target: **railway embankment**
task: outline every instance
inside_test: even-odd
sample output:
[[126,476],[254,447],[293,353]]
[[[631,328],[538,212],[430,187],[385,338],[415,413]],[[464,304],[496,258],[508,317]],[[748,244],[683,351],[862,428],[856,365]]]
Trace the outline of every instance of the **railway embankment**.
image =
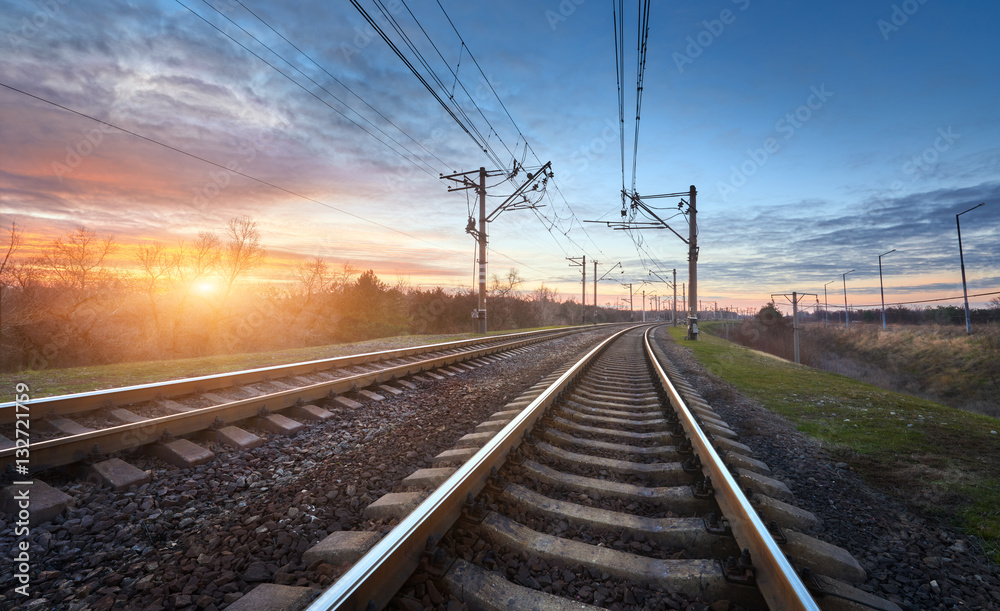
[[[873,494],[885,493],[887,502],[895,501],[930,523],[956,529],[952,536],[965,538],[971,552],[992,563],[995,572],[1000,554],[1000,420],[906,394],[890,391],[838,374],[771,358],[710,334],[703,334],[698,342],[683,341],[683,328],[671,329],[682,357],[685,373],[700,381],[700,392],[709,400],[724,398],[742,412],[742,432],[763,447],[802,444],[803,453],[824,452],[836,477],[823,485],[842,488],[844,502],[856,502],[850,495],[860,485],[870,486]],[[781,415],[789,425],[785,430],[776,430],[770,418],[752,418],[760,409]],[[881,518],[892,512],[875,502]],[[854,475],[862,481],[847,482]]]

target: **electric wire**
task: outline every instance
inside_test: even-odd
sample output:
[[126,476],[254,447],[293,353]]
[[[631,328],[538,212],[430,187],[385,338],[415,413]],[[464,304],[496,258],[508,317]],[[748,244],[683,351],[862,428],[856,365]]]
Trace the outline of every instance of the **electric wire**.
[[420,237],[370,219],[305,195],[214,161],[146,136],[95,117],[4,83],[0,81],[0,86],[79,116],[86,118],[162,147],[251,180],[285,193],[311,202],[351,217],[435,247],[447,252],[465,255],[463,252],[442,246]]
[[650,0],[645,0],[640,4],[638,26],[637,43],[638,47],[637,58],[637,68],[636,115],[635,121],[632,178],[632,193],[636,193],[636,176],[639,135],[639,127],[641,112],[641,106],[649,29],[649,18]]
[[[343,112],[330,104],[315,93],[311,91],[279,68],[268,61],[194,10],[179,0],[175,0],[175,2],[203,21],[218,32],[239,46],[323,104],[362,130],[429,175],[434,177],[433,170],[422,166],[399,151],[360,124],[355,121]],[[391,136],[386,136],[396,142]],[[293,66],[293,69],[299,70]]]
[[[964,299],[963,295],[958,296],[936,299],[921,300],[904,302],[899,302],[887,303],[886,306],[901,305],[909,305],[925,303],[934,303]],[[969,295],[967,297],[979,297],[996,295],[1000,295],[1000,291],[989,292]],[[881,307],[882,304],[878,303],[876,304],[865,304],[859,305],[851,304],[850,308]],[[840,309],[840,305],[832,305],[830,309]]]
[[[442,91],[447,91],[447,86],[407,34],[402,26],[381,0],[374,0],[374,3],[388,23],[390,24],[397,34]],[[489,139],[494,132],[492,125],[487,122],[490,128],[490,133],[484,136],[468,114],[455,99],[452,94],[447,97],[454,105],[455,110],[465,118],[469,130],[474,132],[482,143],[481,150],[499,167],[506,167],[501,159],[489,144]],[[411,11],[406,7],[414,21],[424,34],[438,55],[455,77],[457,83],[461,85],[463,90],[483,117],[485,116],[454,71],[450,67],[438,48]]]
[[[201,1],[230,23],[242,31],[256,42],[268,50],[274,55],[280,59],[286,64],[334,99],[356,114],[359,118],[394,142],[396,144],[405,150],[416,159],[420,158],[405,145],[401,143],[362,115],[343,100],[331,92],[289,61],[285,57],[278,53],[271,47],[259,39],[227,15],[212,5],[206,0]],[[224,34],[232,40],[236,42],[233,38],[226,34],[216,27],[217,30]],[[301,84],[293,80],[299,87],[305,89]],[[427,165],[432,173],[435,169]],[[444,166],[448,166],[444,162],[438,159]],[[331,105],[325,103],[328,107]],[[185,6],[190,11],[191,9]],[[307,90],[305,91],[312,93]]]
[[624,90],[623,86],[624,72],[624,35],[623,28],[624,22],[623,1],[619,2],[612,0],[613,26],[614,24],[616,82],[617,86],[620,132],[621,166],[623,207],[624,207],[625,185],[625,142],[624,119]]
[[[423,26],[410,9],[405,0],[400,0],[403,6],[407,11],[437,53],[439,57],[449,70],[454,76],[456,81],[469,98],[473,105],[485,121],[493,134],[496,134],[497,138],[507,151],[512,160],[516,158],[513,153],[493,126],[473,97],[468,91],[464,84],[458,77],[457,73],[449,65],[436,45],[427,33]],[[477,65],[471,51],[466,44],[459,33],[459,39],[462,43],[462,47],[467,51]],[[506,167],[506,164],[501,163],[498,167]],[[446,17],[451,24],[450,17],[445,13]],[[453,22],[451,27],[455,28]],[[457,28],[455,30],[457,35]]]
[[[437,4],[441,9],[447,20],[458,37],[462,44],[462,48],[466,50],[479,71],[484,80],[496,98],[501,107],[514,126],[518,134],[519,138],[525,140],[525,155],[527,151],[527,140],[522,133],[520,128],[514,120],[509,111],[476,59],[462,37],[445,9],[439,0],[437,0]],[[522,156],[521,164],[523,165],[524,156]],[[518,147],[515,142],[515,149]]]
[[475,143],[477,147],[485,151],[484,146],[469,129],[455,114],[420,73],[391,40],[381,27],[377,24],[371,16],[358,2],[358,0],[351,0],[352,5],[360,12],[365,19],[379,35],[390,47],[393,51],[428,91],[432,95],[451,117]]
[[410,135],[368,102],[314,59],[256,13],[239,0],[235,0],[238,4],[259,21],[266,27],[292,47],[335,82],[346,90],[390,125],[395,128],[401,133],[434,158],[444,166],[451,167],[421,143]]
[[[452,113],[453,118],[465,129],[477,144],[497,166],[502,168],[506,166],[489,144],[489,140],[494,134],[514,160],[516,169],[516,159],[484,112],[475,101],[456,72],[445,59],[439,47],[407,4],[403,1],[402,4],[440,59],[447,67],[453,78],[453,83],[461,87],[489,127],[490,133],[485,138],[451,94],[447,97],[455,104],[456,112],[468,121],[468,128]],[[429,76],[430,81],[436,83],[439,89],[447,96],[448,88],[440,77],[407,34],[402,26],[380,0],[373,0],[383,16]],[[490,81],[473,53],[443,6],[439,4],[442,12],[461,43],[460,53],[467,53],[477,68],[517,132],[520,140],[524,139],[524,151],[521,164],[523,168],[524,157],[529,151],[541,166],[542,161],[532,147]],[[550,222],[546,229],[561,250],[566,250],[556,237],[553,226],[571,243],[578,249],[586,251],[569,235],[574,219],[590,241],[600,252],[600,247],[579,220],[558,184],[553,179],[552,184],[563,201],[569,213],[570,229],[563,229],[555,222]],[[412,62],[404,57],[399,47],[389,39],[385,31],[377,27],[372,18],[356,0],[351,1],[355,6],[410,69],[442,105],[448,108],[440,95],[435,92],[428,80],[422,77]],[[546,214],[535,211],[537,217],[547,218]],[[602,251],[603,260],[611,260]],[[504,180],[510,180],[513,175],[512,171]],[[621,144],[624,151],[624,142],[622,134]],[[553,212],[557,219],[559,213]]]

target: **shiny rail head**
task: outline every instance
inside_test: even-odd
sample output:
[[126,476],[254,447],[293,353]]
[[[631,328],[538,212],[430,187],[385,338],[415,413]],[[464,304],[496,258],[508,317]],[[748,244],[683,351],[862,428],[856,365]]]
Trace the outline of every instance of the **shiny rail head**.
[[[108,403],[122,404],[147,400],[160,395],[165,398],[196,391],[201,387],[219,388],[225,386],[228,379],[238,383],[248,383],[269,377],[282,377],[282,371],[288,375],[298,369],[328,369],[336,367],[414,355],[430,352],[464,347],[481,343],[495,343],[522,338],[554,336],[584,331],[594,326],[575,326],[481,337],[462,340],[320,359],[172,380],[33,399],[29,404],[45,408],[32,411],[34,420],[51,411],[57,411],[60,406],[76,403],[84,404],[87,409],[94,409]],[[14,422],[15,402],[2,402],[0,406],[0,424]],[[113,401],[117,397],[124,397],[120,402]],[[129,394],[137,398],[129,400]]]
[[702,430],[679,392],[669,378],[658,359],[652,345],[651,336],[655,327],[649,327],[644,334],[644,343],[647,355],[678,414],[703,468],[709,471],[717,501],[730,523],[734,534],[741,547],[749,549],[757,574],[757,580],[761,591],[771,608],[776,609],[820,611],[818,606],[730,472],[707,436]]
[[630,326],[602,341],[549,386],[440,486],[307,608],[307,611],[324,611],[353,609],[364,610],[372,602],[378,609],[387,602],[416,566],[429,536],[442,536],[456,520],[468,494],[478,492],[493,467],[500,465],[506,456],[520,441],[524,432],[575,378],[612,342],[635,327]]

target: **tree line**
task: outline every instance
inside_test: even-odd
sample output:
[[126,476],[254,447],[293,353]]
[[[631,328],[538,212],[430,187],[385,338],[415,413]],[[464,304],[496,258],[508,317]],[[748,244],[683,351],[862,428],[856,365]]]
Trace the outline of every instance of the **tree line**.
[[[336,265],[319,256],[299,265],[285,282],[254,281],[252,274],[265,264],[266,253],[256,221],[248,216],[231,218],[220,233],[202,231],[195,240],[172,245],[149,241],[128,247],[83,226],[45,244],[37,256],[19,256],[24,245],[23,228],[13,223],[6,230],[5,248],[0,262],[0,370],[11,371],[275,350],[408,334],[437,334],[475,331],[472,316],[478,296],[469,289],[412,288],[402,279],[390,284],[378,278],[373,270],[361,271],[346,263]],[[574,300],[561,301],[553,290],[543,286],[526,292],[516,269],[492,277],[487,304],[490,331],[580,323],[585,313]],[[629,313],[600,308],[595,315],[600,320],[627,320]],[[588,319],[595,317],[592,305],[587,311]]]

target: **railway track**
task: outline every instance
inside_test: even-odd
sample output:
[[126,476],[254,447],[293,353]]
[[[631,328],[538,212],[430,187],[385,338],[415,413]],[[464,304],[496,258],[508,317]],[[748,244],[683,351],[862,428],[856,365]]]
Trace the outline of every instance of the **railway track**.
[[532,345],[580,331],[577,329],[519,333],[319,360],[142,385],[37,399],[30,402],[30,410],[20,411],[15,403],[0,403],[0,470],[14,465],[20,452],[12,439],[24,437],[23,431],[31,428],[30,474],[77,463],[106,464],[107,469],[97,469],[98,477],[119,488],[143,478],[140,473],[117,460],[108,465],[107,455],[146,446],[157,456],[177,466],[190,467],[210,461],[214,454],[194,441],[218,442],[241,448],[253,447],[261,438],[233,425],[245,420],[266,431],[289,435],[303,427],[302,420],[324,420],[331,413],[310,403],[327,397],[349,407],[358,405],[350,396],[371,398],[412,386],[405,378],[414,376],[438,379],[468,369],[463,363],[481,364],[517,353]]
[[[453,460],[461,466],[422,470],[407,478],[422,501],[410,512],[413,502],[398,511],[399,524],[382,537],[379,533],[334,534],[314,551],[312,558],[361,558],[310,606],[308,610],[450,607],[444,603],[459,601],[473,609],[526,608],[703,608],[689,604],[714,605],[711,609],[899,609],[894,605],[850,585],[865,580],[865,571],[846,551],[804,534],[817,519],[792,505],[791,495],[699,396],[663,360],[645,328],[622,331],[593,349],[585,358],[548,377],[438,458],[443,465]],[[253,590],[233,608],[263,608],[264,587],[258,600]],[[396,499],[381,499],[369,507],[390,506]],[[313,598],[305,591],[298,602]]]

